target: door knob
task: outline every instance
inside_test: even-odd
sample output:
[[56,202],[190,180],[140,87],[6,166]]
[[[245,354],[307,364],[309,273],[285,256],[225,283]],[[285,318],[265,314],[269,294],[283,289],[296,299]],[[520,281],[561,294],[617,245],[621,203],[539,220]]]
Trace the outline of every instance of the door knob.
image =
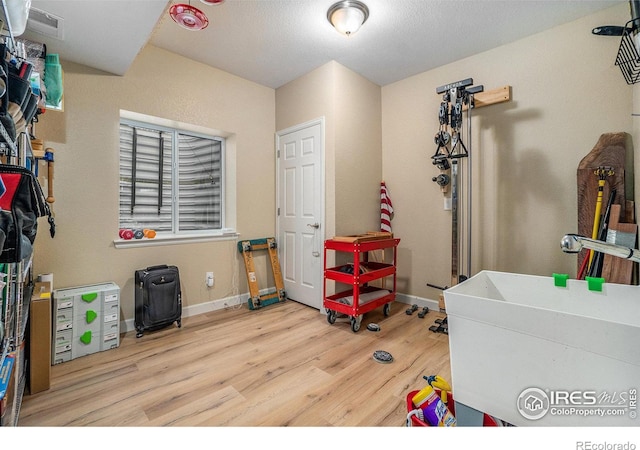
[[316,222],[317,223],[311,224],[307,224],[308,227],[311,227],[317,229],[320,227],[320,224]]

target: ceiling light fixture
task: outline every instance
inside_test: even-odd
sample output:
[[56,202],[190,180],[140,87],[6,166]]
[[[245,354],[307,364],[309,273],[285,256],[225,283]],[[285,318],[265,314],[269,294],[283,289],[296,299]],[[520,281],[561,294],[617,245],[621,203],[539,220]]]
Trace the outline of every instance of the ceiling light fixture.
[[181,3],[172,5],[169,11],[171,18],[179,25],[183,28],[196,31],[201,30],[207,27],[209,23],[207,16],[200,10],[188,4]]
[[356,0],[343,0],[332,5],[327,12],[327,19],[334,27],[338,31],[346,36],[350,36],[358,31],[361,26],[365,23],[369,15],[369,8],[363,3]]

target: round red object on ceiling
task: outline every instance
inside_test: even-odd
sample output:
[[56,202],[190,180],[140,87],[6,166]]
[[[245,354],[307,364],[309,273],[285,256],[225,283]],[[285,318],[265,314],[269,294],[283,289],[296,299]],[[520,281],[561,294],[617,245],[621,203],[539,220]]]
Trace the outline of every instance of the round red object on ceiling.
[[209,23],[207,16],[200,10],[188,4],[176,4],[171,6],[169,13],[171,17],[177,24],[186,29],[191,30],[200,30],[206,28]]

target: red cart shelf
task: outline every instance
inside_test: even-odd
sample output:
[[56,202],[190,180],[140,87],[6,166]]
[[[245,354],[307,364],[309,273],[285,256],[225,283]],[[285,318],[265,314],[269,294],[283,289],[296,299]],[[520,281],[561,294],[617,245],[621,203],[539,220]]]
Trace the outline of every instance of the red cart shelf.
[[[396,296],[396,271],[398,238],[365,235],[360,239],[343,240],[338,238],[326,240],[324,244],[324,282],[323,291],[324,307],[327,313],[327,320],[330,324],[334,324],[338,313],[350,316],[351,328],[355,333],[359,330],[363,314],[381,306],[385,317],[389,315],[390,303],[394,301]],[[335,267],[327,268],[327,251],[347,252],[351,253],[353,258],[351,263]],[[369,252],[388,248],[393,249],[393,264],[369,261]],[[332,295],[327,295],[327,280],[332,280],[336,282],[336,291],[339,283],[350,286]],[[386,289],[369,285],[368,283],[387,277],[392,277],[391,289]]]

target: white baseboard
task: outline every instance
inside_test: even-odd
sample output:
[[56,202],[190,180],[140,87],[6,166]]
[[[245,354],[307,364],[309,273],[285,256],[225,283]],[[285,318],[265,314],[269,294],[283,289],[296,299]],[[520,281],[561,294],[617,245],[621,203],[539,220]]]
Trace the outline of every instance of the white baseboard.
[[410,305],[416,304],[419,307],[427,307],[431,310],[435,311],[439,311],[439,303],[437,300],[427,299],[406,294],[396,293],[396,302],[398,302]]
[[[184,307],[182,313],[182,317],[189,317],[239,305],[247,302],[249,297],[249,293],[242,294],[198,304],[191,306]],[[427,307],[431,310],[435,311],[439,311],[439,304],[437,300],[427,299],[406,294],[397,293],[395,302],[411,305],[415,304],[419,307]],[[121,333],[135,330],[134,319],[128,319],[121,323]],[[263,289],[261,295],[265,294],[273,290]]]
[[[248,301],[249,295],[248,293],[211,301],[191,306],[183,307],[182,313],[182,317],[189,317],[239,305]],[[135,330],[135,322],[133,318],[121,322],[121,328],[120,332],[127,332]]]

